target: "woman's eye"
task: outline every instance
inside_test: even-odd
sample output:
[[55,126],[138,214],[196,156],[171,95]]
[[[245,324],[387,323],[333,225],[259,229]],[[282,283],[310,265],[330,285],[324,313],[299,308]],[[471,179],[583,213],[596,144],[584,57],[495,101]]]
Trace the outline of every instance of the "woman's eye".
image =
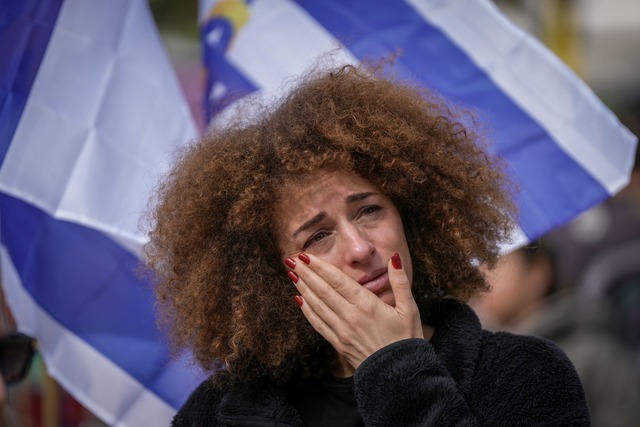
[[381,209],[383,209],[379,206],[375,205],[370,205],[372,206],[367,206],[361,209],[360,214],[366,216],[366,215],[370,215],[377,212]]
[[311,245],[317,243],[321,241],[326,237],[327,233],[325,232],[317,232],[308,239],[303,246],[303,249],[305,249]]

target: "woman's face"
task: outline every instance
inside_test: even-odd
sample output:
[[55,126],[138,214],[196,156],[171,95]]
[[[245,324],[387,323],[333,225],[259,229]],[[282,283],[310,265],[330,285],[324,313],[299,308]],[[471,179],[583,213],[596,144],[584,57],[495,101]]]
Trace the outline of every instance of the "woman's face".
[[339,268],[348,276],[377,295],[380,299],[390,305],[395,305],[395,300],[388,280],[387,267],[389,259],[395,252],[399,253],[407,276],[412,280],[412,264],[401,218],[395,205],[375,186],[361,177],[349,173],[322,171],[299,183],[291,183],[285,186],[277,210],[276,227],[279,239],[279,247],[284,257],[293,257],[301,252],[311,253]]

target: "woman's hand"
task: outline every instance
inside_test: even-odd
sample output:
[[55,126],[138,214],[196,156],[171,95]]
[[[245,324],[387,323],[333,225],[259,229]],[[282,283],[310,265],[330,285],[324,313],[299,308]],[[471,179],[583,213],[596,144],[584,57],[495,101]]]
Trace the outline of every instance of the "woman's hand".
[[341,270],[313,255],[300,254],[296,260],[287,259],[286,264],[293,269],[289,275],[303,298],[296,297],[304,314],[315,330],[323,336],[348,362],[355,370],[368,357],[379,349],[394,342],[408,338],[424,338],[423,331],[418,309],[411,292],[411,284],[396,253],[394,263],[390,260],[388,264],[388,277],[396,301],[395,308],[383,302],[374,294],[346,275]]

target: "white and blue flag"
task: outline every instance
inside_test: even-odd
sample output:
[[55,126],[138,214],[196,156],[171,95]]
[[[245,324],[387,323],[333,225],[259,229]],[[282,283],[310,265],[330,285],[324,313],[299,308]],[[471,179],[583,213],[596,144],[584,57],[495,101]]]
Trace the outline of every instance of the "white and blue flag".
[[[135,274],[145,236],[138,227],[154,185],[171,163],[173,150],[197,135],[195,124],[162,46],[147,5],[144,0],[6,0],[0,3],[0,231],[3,287],[21,330],[36,336],[49,371],[72,394],[108,424],[126,426],[166,425],[202,377],[185,359],[172,360],[155,325],[151,287]],[[305,71],[322,54],[331,51],[350,63],[381,58],[402,51],[395,64],[398,76],[423,83],[457,104],[474,110],[491,132],[495,151],[505,157],[520,191],[517,198],[523,240],[536,238],[617,192],[628,182],[636,141],[582,81],[536,40],[511,24],[489,0],[200,0],[200,19],[206,80],[205,98],[208,118],[217,117],[235,99],[253,93],[277,94],[284,79]]]
[[394,68],[398,76],[430,87],[457,105],[473,110],[487,127],[495,144],[494,149],[508,161],[513,176],[521,191],[516,196],[520,211],[519,224],[525,239],[535,239],[613,194],[626,185],[634,156],[636,139],[573,72],[538,41],[511,24],[489,0],[348,0],[341,1],[287,0],[260,1],[200,0],[200,13],[204,60],[208,72],[206,110],[210,119],[241,95],[256,92],[276,93],[283,80],[306,70],[318,55],[329,51],[336,52],[349,62],[380,59],[399,51]]
[[160,39],[146,1],[134,0],[47,0],[40,1],[14,0],[0,2],[0,224],[2,284],[20,329],[36,337],[49,372],[84,405],[109,424],[127,426],[165,426],[190,391],[202,378],[182,360],[173,361],[156,327],[151,286],[141,280],[136,270],[144,237],[138,224],[153,188],[176,147],[197,135],[194,121]]

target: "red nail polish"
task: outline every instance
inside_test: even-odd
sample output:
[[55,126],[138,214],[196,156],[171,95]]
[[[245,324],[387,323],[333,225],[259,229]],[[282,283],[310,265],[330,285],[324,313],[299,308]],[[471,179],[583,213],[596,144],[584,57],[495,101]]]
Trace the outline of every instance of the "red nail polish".
[[298,253],[298,259],[299,259],[308,265],[309,263],[310,265],[310,260],[309,256],[304,253],[300,253],[299,255]]
[[284,263],[289,267],[292,269],[295,269],[296,263],[293,259],[288,257],[288,258],[285,259]]
[[391,257],[391,262],[393,267],[397,270],[401,269],[402,267],[402,265],[400,257],[398,253],[394,253]]
[[288,274],[289,278],[295,283],[297,283],[299,279],[299,277],[295,272],[291,271],[289,271]]
[[294,295],[294,299],[297,304],[301,307],[303,305],[303,301],[301,297],[301,296],[296,295],[295,297]]

